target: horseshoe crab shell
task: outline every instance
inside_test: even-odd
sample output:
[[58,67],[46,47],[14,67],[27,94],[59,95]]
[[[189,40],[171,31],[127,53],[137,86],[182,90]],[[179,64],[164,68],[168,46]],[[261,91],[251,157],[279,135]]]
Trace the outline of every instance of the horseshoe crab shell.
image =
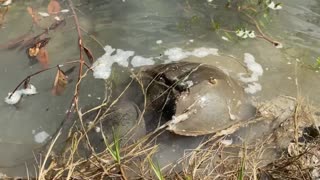
[[[156,66],[144,72],[154,79],[149,87],[148,94],[152,101],[154,108],[158,110],[173,109],[173,115],[167,129],[168,130],[180,135],[189,136],[195,136],[208,134],[216,132],[242,120],[246,120],[255,115],[255,108],[250,102],[242,87],[238,83],[238,82],[218,68],[204,64],[185,62],[178,62],[169,64]],[[154,95],[160,92],[164,92],[164,88],[167,93],[162,93],[162,98]]]

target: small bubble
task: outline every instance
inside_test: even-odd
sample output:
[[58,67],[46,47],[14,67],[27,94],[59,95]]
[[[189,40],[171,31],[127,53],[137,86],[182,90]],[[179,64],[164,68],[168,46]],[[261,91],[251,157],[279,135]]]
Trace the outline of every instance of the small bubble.
[[229,40],[227,37],[223,36],[221,38],[226,41],[230,41]]
[[101,131],[100,127],[95,127],[95,131],[98,133]]

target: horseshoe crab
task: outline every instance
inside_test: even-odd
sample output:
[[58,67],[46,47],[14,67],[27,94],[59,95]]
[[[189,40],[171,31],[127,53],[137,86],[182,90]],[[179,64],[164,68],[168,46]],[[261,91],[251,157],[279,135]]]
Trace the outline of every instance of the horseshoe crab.
[[195,136],[209,134],[225,128],[239,121],[246,120],[255,115],[255,108],[250,102],[242,87],[234,79],[218,68],[204,64],[184,62],[154,66],[143,71],[142,75],[144,84],[148,85],[147,94],[148,100],[151,107],[154,111],[164,115],[167,119],[172,119],[168,125],[167,129],[177,134],[187,136]]
[[[100,109],[96,108],[89,113],[83,114],[82,118],[86,125],[87,137],[82,139],[80,145],[79,155],[89,157],[92,151],[103,152],[117,139],[121,137],[121,146],[127,147],[136,147],[137,143],[142,147],[146,144],[151,145],[156,144],[160,146],[159,151],[155,154],[161,167],[165,167],[168,163],[172,163],[182,157],[186,149],[196,149],[204,139],[210,138],[215,143],[219,143],[221,136],[230,143],[237,145],[223,148],[229,152],[238,153],[242,143],[254,144],[260,142],[267,143],[268,150],[264,157],[269,160],[263,162],[267,164],[279,156],[276,152],[278,147],[284,148],[293,139],[289,135],[287,126],[282,126],[283,124],[293,122],[290,117],[294,117],[296,103],[295,99],[281,97],[270,101],[254,104],[237,81],[218,68],[204,64],[183,62],[151,66],[147,66],[130,72],[115,66],[113,70],[117,72],[127,73],[126,76],[116,77],[108,85],[112,84],[112,91],[108,91],[110,102]],[[158,133],[147,133],[156,129],[165,128],[169,131]],[[213,134],[205,137],[193,137],[207,134]],[[118,134],[116,139],[113,133],[114,129]],[[83,128],[80,123],[75,130]],[[72,145],[65,143],[67,148]],[[129,78],[131,73],[134,78]],[[67,127],[63,129],[71,129]]]
[[[151,66],[144,67],[133,72],[136,79],[130,82],[130,75],[128,71],[126,77],[115,78],[110,96],[111,96],[110,103],[118,99],[116,105],[110,109],[109,115],[104,115],[94,124],[91,123],[98,112],[93,112],[83,117],[89,127],[95,126],[108,133],[112,132],[111,126],[119,130],[121,135],[129,131],[137,122],[141,123],[137,133],[139,137],[144,133],[150,132],[164,124],[167,125],[167,130],[179,135],[186,136],[197,136],[211,134],[235,124],[249,119],[255,115],[256,109],[251,103],[240,84],[226,73],[216,67],[200,63],[182,62],[174,63]],[[93,127],[93,130],[89,135],[93,141],[101,142],[102,138],[100,133],[95,132]],[[115,71],[124,71],[118,67],[114,66]],[[118,87],[128,87],[124,93],[122,88]],[[102,112],[106,109],[109,109],[107,105]],[[144,112],[142,117],[139,116]]]

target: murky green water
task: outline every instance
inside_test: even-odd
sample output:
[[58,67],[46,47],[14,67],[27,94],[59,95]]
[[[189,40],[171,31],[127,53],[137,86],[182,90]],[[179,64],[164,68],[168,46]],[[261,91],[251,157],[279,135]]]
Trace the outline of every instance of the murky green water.
[[[222,26],[230,26],[239,23],[241,19],[233,11],[228,11],[223,8],[224,2],[215,1],[209,6],[207,1],[185,0],[128,0],[124,2],[120,0],[106,1],[100,0],[76,2],[82,27],[91,35],[95,36],[103,45],[110,45],[115,48],[135,51],[137,55],[148,57],[156,57],[163,53],[166,48],[178,47],[191,50],[198,47],[210,47],[219,49],[220,53],[234,56],[242,61],[245,52],[253,54],[257,62],[261,64],[265,71],[259,81],[263,89],[254,96],[259,99],[269,99],[281,94],[296,96],[298,88],[300,94],[313,103],[319,105],[320,101],[318,94],[320,87],[319,79],[320,75],[317,71],[306,68],[306,65],[313,65],[320,54],[320,3],[316,0],[283,0],[283,10],[270,13],[270,21],[265,21],[265,32],[284,45],[283,49],[276,49],[269,43],[260,39],[252,39],[228,41],[222,40],[223,33],[215,33],[210,28],[210,19],[212,18],[220,22]],[[0,105],[0,167],[7,173],[19,172],[18,174],[24,173],[24,161],[33,158],[32,149],[42,146],[34,141],[34,133],[45,131],[49,134],[54,133],[65,116],[66,111],[70,104],[74,83],[70,84],[63,96],[52,96],[50,92],[56,71],[50,71],[32,79],[32,82],[40,93],[34,96],[24,98],[18,108],[8,105],[2,101]],[[27,57],[23,51],[0,51],[1,64],[0,71],[0,97],[4,97],[27,75],[42,68],[38,65],[29,66]],[[71,16],[67,20],[67,26],[60,30],[52,33],[52,39],[47,48],[50,56],[50,66],[78,57],[75,31],[72,27],[73,22]],[[46,11],[46,2],[37,1],[33,2],[14,2],[8,14],[4,28],[0,29],[0,42],[2,43],[24,33],[29,29],[31,20],[26,11],[27,6],[33,5],[42,11]],[[89,77],[86,82],[88,86],[82,88],[82,105],[97,102],[103,95],[103,81]],[[183,138],[176,144],[172,142],[165,145],[160,149],[170,149],[161,155],[163,163],[172,157],[178,157],[178,154],[182,154],[184,149],[194,147],[183,145]],[[104,52],[99,45],[89,37],[85,37],[85,41],[97,58]],[[220,66],[233,67],[225,63],[222,55]],[[210,63],[210,57],[200,60]],[[157,44],[156,40],[162,40],[163,44]]]

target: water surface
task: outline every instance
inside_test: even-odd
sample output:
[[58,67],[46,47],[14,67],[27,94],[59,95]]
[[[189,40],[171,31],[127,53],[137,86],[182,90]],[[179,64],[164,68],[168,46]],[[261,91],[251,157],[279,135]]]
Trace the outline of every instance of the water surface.
[[[220,26],[236,27],[242,19],[236,12],[224,10],[224,1],[214,1],[209,5],[207,1],[185,0],[129,0],[125,1],[117,0],[110,1],[95,0],[93,1],[75,1],[82,26],[89,34],[95,36],[103,46],[110,45],[115,48],[135,51],[137,55],[148,57],[156,57],[163,53],[166,48],[178,47],[188,50],[200,47],[210,47],[219,49],[222,56],[214,60],[210,57],[204,58],[198,61],[209,63],[219,61],[218,65],[233,71],[232,66],[228,66],[226,55],[232,55],[242,62],[244,53],[251,53],[264,69],[264,73],[259,82],[262,86],[262,90],[253,96],[259,100],[268,99],[281,94],[294,96],[301,95],[317,106],[320,102],[320,97],[318,93],[320,87],[318,71],[307,67],[314,64],[316,59],[320,54],[320,3],[316,0],[283,0],[283,9],[279,11],[271,11],[269,20],[265,22],[265,32],[285,46],[281,49],[277,49],[269,43],[260,39],[251,39],[241,40],[235,37],[232,41],[225,41],[221,37],[225,34],[221,32],[217,33],[210,28],[210,20],[214,19],[222,24]],[[34,133],[44,131],[52,135],[65,117],[65,113],[70,104],[73,91],[74,82],[70,84],[63,96],[52,96],[50,92],[52,85],[55,71],[49,71],[33,78],[31,82],[37,87],[39,94],[31,97],[24,97],[18,108],[8,105],[4,102],[0,103],[0,165],[5,173],[14,174],[24,174],[24,162],[33,158],[32,150],[41,146],[34,141]],[[0,56],[1,63],[0,72],[0,97],[5,97],[27,75],[41,69],[39,64],[30,66],[24,51],[15,51],[1,51]],[[55,65],[78,57],[76,34],[73,25],[72,17],[67,17],[67,26],[60,30],[52,33],[52,39],[47,47],[50,58],[50,65]],[[28,31],[31,25],[31,18],[27,15],[26,7],[33,5],[42,11],[46,11],[46,2],[38,1],[34,2],[14,2],[7,16],[5,25],[0,31],[0,42],[3,43]],[[103,95],[103,80],[94,80],[90,75],[82,88],[82,105],[99,102]],[[186,138],[178,138],[178,140],[165,144],[160,148],[164,154],[159,154],[160,162],[164,164],[171,159],[184,153],[184,149],[193,148],[197,143],[185,144]],[[100,45],[90,37],[85,36],[85,42],[97,58],[104,53]],[[157,40],[162,40],[162,44],[156,44]],[[15,167],[20,167],[19,172]]]

